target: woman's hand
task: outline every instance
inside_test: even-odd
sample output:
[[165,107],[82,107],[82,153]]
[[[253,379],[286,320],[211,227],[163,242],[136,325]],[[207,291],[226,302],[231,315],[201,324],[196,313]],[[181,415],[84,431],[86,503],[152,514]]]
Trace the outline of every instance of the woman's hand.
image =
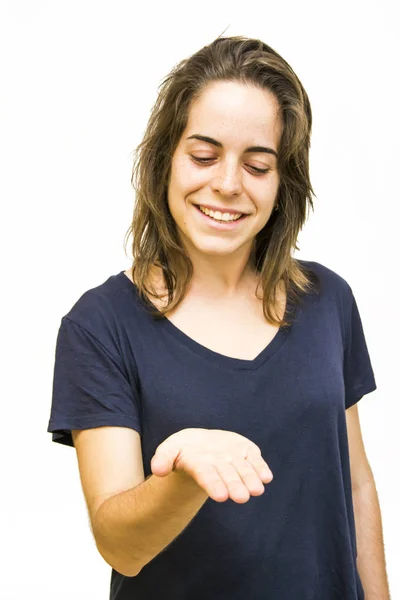
[[196,483],[205,490],[210,497],[218,502],[222,502],[230,498],[238,503],[244,503],[248,501],[250,496],[260,496],[264,491],[264,483],[270,483],[273,478],[272,472],[262,457],[259,447],[249,439],[235,432],[215,429],[189,428],[177,432],[170,436],[159,445],[151,461],[152,474],[162,477],[167,475],[173,470],[183,472],[193,478]]

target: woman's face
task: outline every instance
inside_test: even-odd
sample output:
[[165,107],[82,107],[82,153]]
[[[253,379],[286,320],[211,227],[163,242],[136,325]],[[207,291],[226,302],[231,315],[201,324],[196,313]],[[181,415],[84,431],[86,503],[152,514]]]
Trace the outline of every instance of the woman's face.
[[[251,251],[254,238],[268,221],[274,207],[280,181],[277,169],[277,154],[281,133],[281,121],[278,113],[279,106],[273,95],[267,91],[233,82],[216,82],[207,87],[190,110],[187,126],[173,155],[168,193],[168,205],[177,227],[179,236],[190,255],[196,254],[217,256],[230,255],[242,258]],[[198,206],[213,208],[222,212],[237,211],[245,215],[236,221],[220,222],[201,213]],[[210,139],[202,140],[192,136],[202,136]],[[221,220],[222,214],[217,213],[215,217]]]

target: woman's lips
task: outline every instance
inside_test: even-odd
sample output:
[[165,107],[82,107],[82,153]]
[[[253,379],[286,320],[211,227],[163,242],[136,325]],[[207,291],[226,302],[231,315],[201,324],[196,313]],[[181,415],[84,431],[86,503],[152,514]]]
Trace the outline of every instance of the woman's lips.
[[218,230],[224,231],[225,230],[231,230],[237,227],[246,219],[248,215],[243,214],[240,218],[232,221],[218,221],[202,212],[197,204],[193,206],[197,209],[196,211],[204,222]]

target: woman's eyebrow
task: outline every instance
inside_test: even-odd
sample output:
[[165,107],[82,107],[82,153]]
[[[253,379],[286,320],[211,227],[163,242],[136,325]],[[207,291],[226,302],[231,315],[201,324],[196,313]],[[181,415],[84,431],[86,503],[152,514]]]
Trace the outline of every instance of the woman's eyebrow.
[[[188,140],[192,139],[196,139],[213,145],[220,148],[224,148],[223,147],[222,143],[210,137],[198,134],[194,134],[185,139],[189,139]],[[245,153],[256,152],[266,152],[264,153],[272,154],[277,157],[277,152],[273,149],[269,147],[259,146],[252,146],[245,149]]]

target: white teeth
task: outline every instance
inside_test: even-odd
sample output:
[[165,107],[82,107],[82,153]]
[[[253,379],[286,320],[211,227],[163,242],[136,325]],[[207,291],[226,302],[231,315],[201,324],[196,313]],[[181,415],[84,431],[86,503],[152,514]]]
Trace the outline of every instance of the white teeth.
[[202,212],[211,217],[217,220],[228,221],[232,221],[237,220],[243,215],[239,214],[222,213],[219,211],[215,211],[215,212],[207,208],[200,206],[199,207],[199,208]]

